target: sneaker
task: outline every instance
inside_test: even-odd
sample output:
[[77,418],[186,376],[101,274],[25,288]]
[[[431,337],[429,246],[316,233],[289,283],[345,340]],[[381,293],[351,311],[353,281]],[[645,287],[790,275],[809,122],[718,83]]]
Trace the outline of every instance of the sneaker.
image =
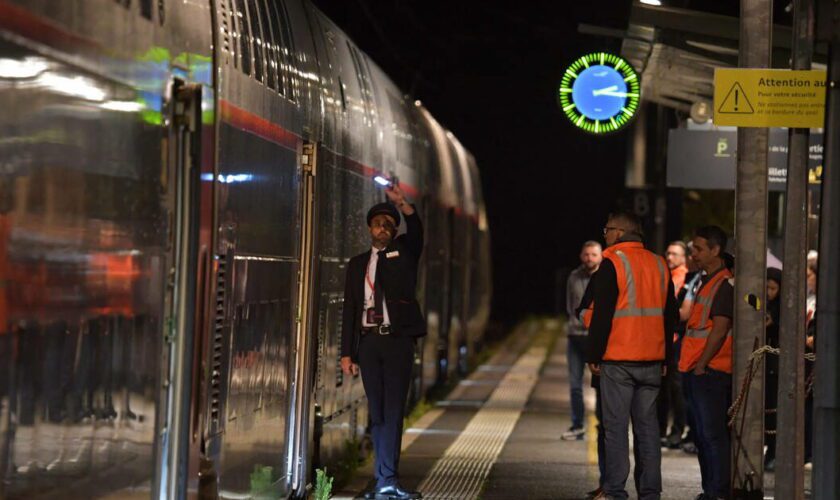
[[583,440],[585,433],[585,429],[582,427],[571,427],[561,435],[561,440]]

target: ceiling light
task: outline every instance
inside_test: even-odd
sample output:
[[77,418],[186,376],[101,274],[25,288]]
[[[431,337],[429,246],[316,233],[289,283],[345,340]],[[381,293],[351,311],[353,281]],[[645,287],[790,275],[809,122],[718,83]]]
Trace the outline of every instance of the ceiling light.
[[640,3],[648,5],[657,6],[661,6],[662,4],[661,0],[640,0]]

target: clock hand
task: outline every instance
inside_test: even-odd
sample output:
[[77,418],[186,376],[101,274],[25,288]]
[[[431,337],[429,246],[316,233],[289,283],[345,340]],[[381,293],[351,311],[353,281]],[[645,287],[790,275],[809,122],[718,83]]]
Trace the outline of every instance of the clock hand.
[[[627,97],[632,95],[626,92],[604,92],[600,95],[603,95],[613,97]],[[631,94],[634,95],[636,94]]]
[[596,89],[592,91],[593,97],[610,93],[618,90],[618,85],[614,85],[609,87],[600,89]]

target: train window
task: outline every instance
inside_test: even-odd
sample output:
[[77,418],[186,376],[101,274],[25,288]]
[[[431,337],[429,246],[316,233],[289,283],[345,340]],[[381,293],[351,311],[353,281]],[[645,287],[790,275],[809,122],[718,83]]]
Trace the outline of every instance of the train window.
[[236,0],[236,17],[238,37],[240,42],[241,66],[242,72],[247,75],[251,75],[251,35],[250,28],[247,21],[247,15],[245,9],[245,0]]
[[293,55],[295,52],[291,29],[288,20],[288,14],[283,3],[278,0],[268,0],[268,4],[272,7],[272,17],[271,21],[274,32],[276,49],[277,55],[276,59],[278,64],[279,92],[290,99],[294,99],[291,75],[294,66]]
[[227,0],[223,0],[219,8],[221,25],[220,30],[222,37],[222,42],[223,50],[229,54],[230,54],[234,67],[238,67],[238,63],[236,57],[236,52],[233,45],[236,39],[236,35],[234,29],[233,19],[235,15],[233,10],[232,3]]
[[338,78],[339,88],[341,97],[342,111],[346,111],[347,107],[346,103],[346,99],[343,82],[340,75]]
[[277,78],[277,71],[276,40],[280,33],[275,33],[275,29],[271,21],[274,17],[273,13],[268,6],[267,0],[260,0],[261,15],[260,17],[264,43],[263,45],[266,64],[265,69],[266,77],[265,82],[267,86],[278,91]]
[[141,15],[147,19],[152,20],[153,0],[140,0],[139,5],[140,3],[140,11]]
[[367,75],[365,62],[358,50],[347,41],[347,46],[349,50],[358,81],[360,90],[365,107],[368,114],[372,114],[373,106],[373,94],[370,85],[370,81]]
[[264,79],[264,64],[265,60],[264,51],[264,42],[265,38],[262,33],[259,8],[256,0],[248,0],[248,7],[252,37],[254,54],[254,68],[255,78],[262,83]]

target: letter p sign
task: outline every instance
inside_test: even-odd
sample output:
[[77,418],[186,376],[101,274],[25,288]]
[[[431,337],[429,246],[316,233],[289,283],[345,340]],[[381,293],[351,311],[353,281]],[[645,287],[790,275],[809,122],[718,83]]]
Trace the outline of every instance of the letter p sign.
[[715,157],[728,157],[731,155],[727,153],[728,147],[728,142],[727,138],[719,138],[716,146],[716,150]]

